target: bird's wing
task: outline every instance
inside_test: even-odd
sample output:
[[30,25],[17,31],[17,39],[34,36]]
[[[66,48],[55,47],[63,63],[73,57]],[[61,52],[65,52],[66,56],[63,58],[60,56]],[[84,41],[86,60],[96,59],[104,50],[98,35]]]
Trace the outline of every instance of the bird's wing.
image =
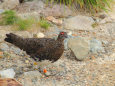
[[55,40],[48,38],[47,39],[45,38],[41,39],[43,38],[36,39],[38,38],[26,38],[24,42],[25,42],[24,45],[24,49],[22,50],[24,50],[29,54],[34,54],[40,52],[46,51],[46,49],[48,49],[51,45],[53,43],[49,43]]

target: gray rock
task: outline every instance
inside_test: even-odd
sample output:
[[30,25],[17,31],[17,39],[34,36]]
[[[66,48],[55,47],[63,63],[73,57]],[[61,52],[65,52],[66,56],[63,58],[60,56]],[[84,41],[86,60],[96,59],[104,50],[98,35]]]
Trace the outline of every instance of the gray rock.
[[89,43],[86,38],[80,37],[76,38],[73,38],[69,39],[68,43],[68,47],[71,49],[78,60],[84,60],[88,55],[89,51],[90,47],[89,49]]
[[1,2],[0,4],[0,8],[5,9],[12,9],[19,5],[19,0],[3,0],[2,4]]
[[109,42],[105,40],[102,40],[102,43],[106,45],[110,43]]
[[99,29],[100,29],[102,33],[101,34],[103,35],[110,36],[114,38],[115,36],[115,22],[110,22],[112,23],[108,22],[110,23],[101,24],[96,28]]
[[46,16],[50,16],[59,17],[67,17],[74,14],[67,6],[63,5],[56,4],[56,5],[51,6],[53,7],[46,7],[41,13]]
[[4,12],[4,10],[2,9],[0,9],[0,14]]
[[28,31],[15,31],[17,32],[12,32],[15,34],[22,37],[27,38],[31,38],[32,37],[32,33],[31,35]]
[[28,71],[30,72],[26,72],[22,75],[21,80],[21,82],[23,86],[42,86],[40,84],[40,80],[39,82],[41,75],[42,74],[38,71]]
[[[38,12],[38,16],[40,12],[43,11],[44,7],[45,7],[45,3],[43,3],[43,0],[34,0],[30,2],[25,2],[25,3],[20,5],[16,8],[18,8],[18,12],[19,10],[20,12],[25,14],[26,13],[32,13],[30,12],[34,13],[32,12]],[[23,9],[22,10],[22,8],[23,8]]]
[[90,51],[95,54],[97,54],[99,52],[104,52],[104,48],[102,46],[102,42],[94,38],[94,40],[93,38],[90,42]]
[[105,18],[98,23],[102,24],[107,23],[109,22],[112,22],[112,19],[110,17],[106,17],[108,18]]
[[64,40],[64,49],[66,50],[70,49],[68,47],[68,42],[70,38],[76,38],[74,36],[70,35],[67,36],[69,37]]
[[92,29],[92,24],[94,24],[94,20],[90,17],[84,16],[79,16],[81,15],[73,17],[72,17],[64,20],[64,27],[65,29],[76,30],[92,30],[93,28]]
[[10,51],[11,51],[18,55],[24,55],[24,53],[20,50],[22,49],[12,46],[10,47]]
[[40,19],[40,14],[37,12],[30,12],[26,13],[22,13],[18,14],[18,16],[24,19],[34,18],[32,19],[36,18],[34,19],[38,20]]
[[9,46],[5,43],[1,43],[0,46],[0,50],[4,51],[8,51],[9,50]]
[[1,78],[14,78],[15,74],[14,70],[12,69],[8,69],[0,71],[0,74]]

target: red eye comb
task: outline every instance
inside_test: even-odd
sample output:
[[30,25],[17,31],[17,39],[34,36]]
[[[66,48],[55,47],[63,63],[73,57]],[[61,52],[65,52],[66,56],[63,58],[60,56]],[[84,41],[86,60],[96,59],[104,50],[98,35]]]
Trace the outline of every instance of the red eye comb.
[[63,32],[59,33],[62,35],[65,33]]

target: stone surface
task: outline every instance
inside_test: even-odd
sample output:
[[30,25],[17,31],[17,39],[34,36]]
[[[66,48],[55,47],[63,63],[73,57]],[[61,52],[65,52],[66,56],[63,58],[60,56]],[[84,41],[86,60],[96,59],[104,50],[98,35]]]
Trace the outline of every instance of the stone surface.
[[72,9],[71,11],[67,6],[66,6],[62,4],[63,5],[61,5],[56,4],[56,5],[51,6],[53,7],[46,7],[41,13],[46,16],[50,16],[59,17],[67,17],[71,15],[73,15]]
[[39,12],[43,11],[43,10],[45,6],[45,2],[44,4],[42,0],[33,0],[33,1],[22,3],[24,4],[18,5],[19,6],[15,9],[21,13],[27,13],[36,12],[41,13]]
[[0,46],[0,50],[4,51],[8,51],[9,50],[9,46],[5,43],[1,43]]
[[0,14],[4,12],[4,10],[2,9],[0,9]]
[[1,70],[0,73],[1,78],[14,78],[15,74],[14,70],[12,69],[8,69],[4,70]]
[[31,18],[35,18],[39,20],[40,16],[41,15],[37,12],[29,12],[27,13],[23,13],[17,14],[18,16],[24,19],[27,19],[33,17]]
[[68,47],[71,49],[78,60],[83,60],[88,56],[89,50],[89,45],[88,41],[84,38],[80,37],[76,38],[69,39],[68,43]]
[[78,15],[79,16],[72,17],[64,20],[64,27],[65,29],[76,30],[93,30],[92,25],[94,22],[94,20],[90,17],[86,16],[82,16]]
[[42,33],[40,32],[36,34],[37,39],[38,38],[42,38],[46,36]]
[[30,72],[26,72],[22,75],[21,80],[21,82],[23,86],[40,86],[40,81],[41,73],[38,72],[40,71],[28,71]]
[[22,50],[21,52],[21,49],[17,47],[13,46],[11,46],[9,50],[12,52],[13,52],[18,55],[24,55],[23,52]]
[[50,16],[46,17],[47,20],[52,22],[57,25],[62,25],[62,20],[61,19],[57,19],[52,16]]
[[104,34],[105,32],[105,34],[110,36],[114,38],[115,36],[115,22],[111,22],[113,23],[109,23],[101,25],[98,27],[102,30],[100,31],[103,31]]
[[22,37],[27,38],[31,38],[32,36],[32,34],[27,31],[15,31],[17,32],[12,32],[15,34]]
[[94,38],[90,41],[90,51],[95,54],[97,54],[99,52],[104,52],[104,49],[102,45],[102,42]]
[[5,0],[0,4],[0,8],[5,9],[13,9],[17,6],[19,5],[19,0]]
[[0,86],[23,86],[21,84],[14,79],[10,78],[6,78],[4,79],[0,79]]
[[102,24],[114,21],[109,17],[107,17],[103,19],[98,23]]

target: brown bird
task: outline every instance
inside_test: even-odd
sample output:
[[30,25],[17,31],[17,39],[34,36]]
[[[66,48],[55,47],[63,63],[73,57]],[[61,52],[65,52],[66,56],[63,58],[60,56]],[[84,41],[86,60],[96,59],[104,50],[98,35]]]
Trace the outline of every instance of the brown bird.
[[5,41],[15,45],[16,46],[25,51],[26,51],[27,54],[36,61],[40,61],[41,62],[45,60],[47,60],[51,62],[52,63],[58,60],[62,55],[64,51],[64,39],[67,38],[67,33],[65,32],[60,32],[58,36],[57,40],[49,38],[23,38],[12,33],[6,34],[7,38],[6,36]]
[[19,0],[19,3],[23,3],[25,1],[23,0]]

